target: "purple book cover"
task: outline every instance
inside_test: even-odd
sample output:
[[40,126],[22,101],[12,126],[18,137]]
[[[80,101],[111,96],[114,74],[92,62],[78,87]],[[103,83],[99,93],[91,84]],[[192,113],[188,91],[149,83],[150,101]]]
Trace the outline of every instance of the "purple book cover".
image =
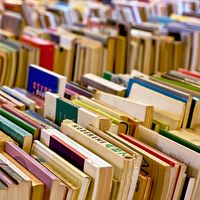
[[49,148],[66,160],[76,167],[82,171],[84,170],[84,166],[85,160],[86,159],[88,158],[86,157],[72,147],[61,140],[57,137],[55,136],[51,136],[50,139]]
[[10,142],[7,142],[5,146],[5,152],[7,153],[18,162],[35,176],[41,181],[45,184],[45,190],[44,197],[45,199],[49,199],[51,188],[53,181],[58,180],[59,180],[58,178],[43,166],[28,154],[14,144]]

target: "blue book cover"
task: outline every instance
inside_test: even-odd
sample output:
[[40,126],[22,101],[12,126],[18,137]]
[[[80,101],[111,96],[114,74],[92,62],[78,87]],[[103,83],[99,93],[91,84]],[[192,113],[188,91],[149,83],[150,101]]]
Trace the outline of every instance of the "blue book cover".
[[173,98],[182,102],[187,103],[188,99],[188,98],[183,96],[183,95],[176,93],[169,89],[163,87],[144,80],[139,78],[138,78],[135,77],[130,79],[128,84],[126,96],[128,97],[130,94],[131,89],[134,83],[138,84],[142,86],[152,90],[156,92],[160,93],[169,97]]
[[29,68],[27,86],[27,91],[43,99],[44,99],[45,95],[45,92],[49,91],[53,93],[58,93],[59,85],[59,78],[56,76],[50,71],[36,65],[30,65]]

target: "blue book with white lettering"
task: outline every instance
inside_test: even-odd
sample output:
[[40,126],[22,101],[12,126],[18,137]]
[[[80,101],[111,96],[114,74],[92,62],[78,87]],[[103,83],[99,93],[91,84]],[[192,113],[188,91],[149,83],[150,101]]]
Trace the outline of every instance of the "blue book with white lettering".
[[29,64],[28,76],[27,87],[27,91],[43,99],[44,99],[45,95],[45,92],[49,91],[53,93],[57,93],[58,95],[63,97],[64,95],[65,86],[66,82],[66,77],[62,76],[58,74],[36,65],[31,64],[30,66]]

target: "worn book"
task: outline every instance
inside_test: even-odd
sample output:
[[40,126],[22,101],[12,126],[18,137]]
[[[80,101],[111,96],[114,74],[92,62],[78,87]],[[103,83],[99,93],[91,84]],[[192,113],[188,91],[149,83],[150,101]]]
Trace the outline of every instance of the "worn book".
[[66,160],[91,177],[91,186],[88,193],[87,198],[90,199],[109,199],[112,182],[113,174],[113,169],[112,165],[102,159],[76,142],[71,139],[55,129],[43,129],[41,135],[40,141],[47,146],[56,153]]
[[86,148],[107,161],[108,162],[113,165],[114,169],[114,176],[113,178],[117,180],[119,183],[116,200],[117,199],[121,199],[125,198],[125,200],[128,196],[129,188],[131,185],[131,178],[133,174],[133,168],[134,160],[132,156],[126,152],[122,150],[113,144],[108,142],[102,138],[82,127],[70,120],[64,120],[61,125],[61,131],[75,141],[82,145]]

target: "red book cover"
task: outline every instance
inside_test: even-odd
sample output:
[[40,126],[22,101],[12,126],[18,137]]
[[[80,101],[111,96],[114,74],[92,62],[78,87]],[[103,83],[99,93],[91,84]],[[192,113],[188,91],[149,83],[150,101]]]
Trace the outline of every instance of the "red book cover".
[[54,43],[37,37],[32,37],[25,35],[24,35],[19,39],[23,42],[28,44],[32,46],[40,49],[40,57],[39,64],[40,66],[52,71],[53,70],[54,56]]
[[130,136],[120,133],[119,136],[127,141],[132,144],[149,153],[156,157],[165,162],[173,167],[175,166],[175,162],[176,162],[175,160],[153,148],[148,145],[147,145],[140,141]]
[[181,69],[181,68],[177,70],[183,74],[189,75],[197,78],[200,78],[200,73],[199,73],[195,71],[191,71],[184,69]]

